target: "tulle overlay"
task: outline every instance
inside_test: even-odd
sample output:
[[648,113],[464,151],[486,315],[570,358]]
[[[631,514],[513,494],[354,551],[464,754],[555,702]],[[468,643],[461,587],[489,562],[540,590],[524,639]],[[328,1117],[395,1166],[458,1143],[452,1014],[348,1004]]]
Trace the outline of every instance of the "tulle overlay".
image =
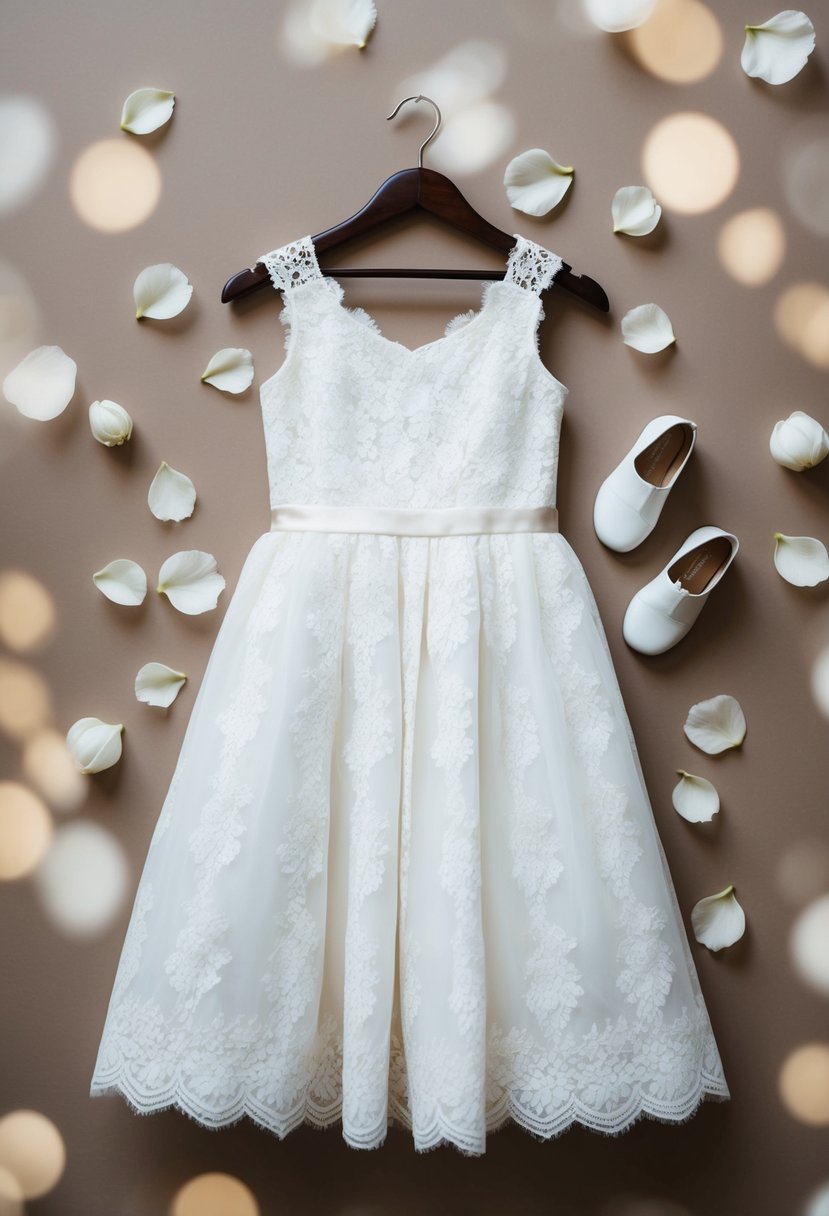
[[687,1120],[704,1097],[727,1098],[729,1093],[599,617],[580,563],[560,533],[428,537],[287,531],[264,533],[251,548],[214,644],[146,859],[113,988],[92,1081],[93,1095],[118,1090],[142,1113],[173,1105],[213,1128],[246,1116],[282,1137],[304,1120],[321,1127],[340,1120],[348,1144],[366,1149],[380,1146],[392,1121],[412,1129],[416,1150],[450,1142],[467,1154],[483,1153],[487,1134],[511,1118],[538,1137],[555,1136],[575,1121],[605,1133],[620,1133],[643,1115],[673,1121]]

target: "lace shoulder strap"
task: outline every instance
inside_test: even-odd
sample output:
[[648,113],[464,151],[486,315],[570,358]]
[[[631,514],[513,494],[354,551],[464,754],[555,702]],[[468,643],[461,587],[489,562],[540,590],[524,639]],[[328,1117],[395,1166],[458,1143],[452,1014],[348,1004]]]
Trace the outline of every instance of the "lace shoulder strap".
[[549,287],[556,275],[562,267],[563,259],[558,255],[518,233],[514,233],[517,242],[510,252],[506,270],[505,279],[537,294]]
[[311,236],[307,235],[258,257],[256,262],[262,262],[267,268],[274,286],[277,290],[287,291],[315,279],[325,279],[317,260],[315,248]]

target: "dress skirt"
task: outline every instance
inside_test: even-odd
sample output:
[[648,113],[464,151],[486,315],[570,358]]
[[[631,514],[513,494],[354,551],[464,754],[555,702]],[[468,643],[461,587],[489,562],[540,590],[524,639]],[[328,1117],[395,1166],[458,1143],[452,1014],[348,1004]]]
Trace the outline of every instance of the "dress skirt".
[[469,1155],[484,1153],[487,1134],[511,1119],[539,1138],[554,1137],[575,1122],[600,1132],[620,1133],[644,1115],[675,1123],[689,1118],[704,1097],[728,1098],[729,1092],[595,601],[576,555],[559,532],[428,536],[271,530],[253,543],[219,628],[140,876],[92,1077],[91,1095],[119,1092],[142,1114],[173,1105],[213,1129],[247,1116],[281,1138],[303,1121],[321,1127],[339,1121],[349,1146],[376,1149],[394,1122],[410,1129],[417,1151],[448,1142]]

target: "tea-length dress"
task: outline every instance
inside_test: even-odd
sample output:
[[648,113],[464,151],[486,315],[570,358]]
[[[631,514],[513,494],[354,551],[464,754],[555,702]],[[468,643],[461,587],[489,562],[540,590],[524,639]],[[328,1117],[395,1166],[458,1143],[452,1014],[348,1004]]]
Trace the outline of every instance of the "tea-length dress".
[[382,1145],[390,1122],[410,1128],[417,1151],[446,1142],[471,1155],[485,1152],[487,1135],[511,1118],[538,1138],[553,1137],[575,1122],[604,1133],[620,1133],[644,1115],[676,1123],[690,1117],[704,1098],[730,1095],[600,619],[580,562],[557,526],[556,479],[565,388],[538,355],[541,295],[563,264],[557,255],[517,233],[503,279],[485,283],[480,310],[455,317],[442,337],[412,349],[385,336],[365,310],[346,307],[340,283],[322,275],[310,235],[261,256],[284,303],[285,360],[260,387],[272,522],[249,551],[217,634],[140,877],[104,1025],[90,1093],[119,1092],[141,1113],[173,1105],[212,1128],[246,1116],[281,1137],[304,1121],[321,1127],[340,1120],[347,1144],[368,1150]]

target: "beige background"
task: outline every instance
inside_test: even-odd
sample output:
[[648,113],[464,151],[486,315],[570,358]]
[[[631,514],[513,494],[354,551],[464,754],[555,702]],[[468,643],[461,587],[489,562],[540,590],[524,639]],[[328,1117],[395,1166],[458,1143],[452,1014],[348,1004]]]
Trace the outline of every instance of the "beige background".
[[[27,1106],[49,1115],[66,1142],[67,1162],[59,1185],[27,1208],[33,1213],[136,1216],[168,1212],[179,1187],[204,1170],[225,1170],[252,1190],[261,1213],[554,1213],[558,1216],[691,1216],[800,1213],[810,1190],[829,1179],[827,1127],[802,1124],[782,1104],[777,1079],[788,1053],[808,1041],[829,1039],[828,1004],[797,977],[789,957],[788,931],[804,897],[786,895],[779,868],[798,841],[826,838],[827,727],[808,691],[809,643],[824,617],[827,590],[790,587],[772,567],[772,532],[828,536],[829,463],[800,477],[773,464],[767,444],[773,422],[799,407],[827,421],[826,374],[786,345],[774,330],[774,304],[789,284],[826,277],[826,244],[790,212],[784,189],[784,153],[808,119],[826,122],[825,3],[812,6],[819,48],[799,78],[778,90],[746,78],[739,65],[743,23],[772,15],[742,1],[718,6],[723,55],[707,79],[685,85],[656,80],[626,51],[625,39],[588,30],[574,16],[577,4],[378,1],[379,21],[369,45],[312,67],[293,63],[277,43],[285,4],[63,4],[36,0],[6,8],[1,56],[5,89],[39,98],[58,122],[56,157],[36,196],[2,220],[4,257],[34,293],[37,321],[14,361],[39,343],[57,343],[78,362],[77,392],[64,414],[49,423],[5,419],[2,472],[3,568],[30,571],[57,601],[57,630],[27,662],[49,682],[54,725],[62,732],[87,713],[127,724],[119,765],[88,781],[88,799],[71,814],[108,827],[128,853],[131,882],[117,917],[93,940],[72,941],[49,919],[29,878],[1,885],[3,1018],[0,1114]],[[543,360],[569,388],[558,498],[563,530],[583,562],[602,612],[689,935],[692,904],[733,882],[748,919],[745,938],[716,956],[690,938],[734,1100],[705,1106],[682,1128],[645,1121],[617,1139],[575,1129],[544,1145],[512,1126],[493,1135],[477,1161],[446,1148],[418,1157],[399,1128],[375,1154],[348,1149],[337,1130],[298,1129],[284,1143],[246,1122],[214,1135],[173,1110],[140,1119],[119,1098],[89,1099],[88,1084],[136,883],[212,643],[249,547],[268,526],[268,491],[257,387],[284,358],[278,296],[268,287],[236,309],[219,303],[223,282],[264,250],[335,224],[359,209],[389,173],[414,164],[432,119],[425,106],[386,123],[407,79],[474,35],[504,52],[507,72],[492,97],[514,116],[514,136],[480,172],[452,175],[476,209],[500,227],[536,239],[603,284],[612,301],[609,319],[548,293],[540,339]],[[640,241],[611,234],[609,202],[618,185],[642,182],[641,142],[658,118],[685,109],[706,111],[726,124],[740,149],[740,177],[726,201],[700,216],[666,210],[656,238]],[[68,191],[73,164],[90,142],[116,137],[122,99],[147,83],[174,90],[178,100],[172,123],[145,143],[162,174],[162,197],[147,221],[124,233],[97,232],[77,216]],[[651,416],[671,411],[697,420],[699,447],[652,536],[629,556],[605,551],[592,532],[595,490]],[[687,640],[663,658],[645,659],[628,651],[619,632],[626,602],[696,526],[707,521],[737,532],[742,552]],[[115,556],[133,556],[153,577],[164,557],[184,546],[213,552],[229,584],[215,612],[186,618],[151,591],[141,609],[119,609],[96,592],[89,575]],[[412,346],[438,336],[449,317],[478,304],[480,284],[344,279],[347,302],[370,310],[386,335]],[[325,257],[328,264],[500,266],[498,255],[420,216]],[[761,204],[779,212],[788,239],[784,264],[767,284],[746,288],[727,275],[716,256],[719,230],[729,216]],[[577,167],[565,204],[536,220],[509,208],[501,179],[508,159],[534,145]],[[749,730],[742,750],[707,758],[688,744],[681,729],[690,704],[723,691],[740,698]],[[190,306],[175,322],[135,323],[130,292],[139,269],[165,259],[183,268],[196,288]],[[147,512],[146,490],[161,458],[190,474],[200,495],[192,520],[162,525]],[[679,341],[665,356],[645,357],[622,344],[618,321],[629,307],[652,299],[668,310]],[[715,780],[724,808],[712,825],[689,825],[672,810],[670,795],[679,766]],[[198,383],[209,355],[226,344],[249,347],[256,361],[255,384],[238,399]],[[189,681],[169,712],[138,704],[132,693],[135,670],[152,657],[188,672]],[[123,403],[136,421],[132,442],[109,452],[91,440],[86,407],[104,396]],[[1,737],[3,777],[22,779],[19,740]]]

